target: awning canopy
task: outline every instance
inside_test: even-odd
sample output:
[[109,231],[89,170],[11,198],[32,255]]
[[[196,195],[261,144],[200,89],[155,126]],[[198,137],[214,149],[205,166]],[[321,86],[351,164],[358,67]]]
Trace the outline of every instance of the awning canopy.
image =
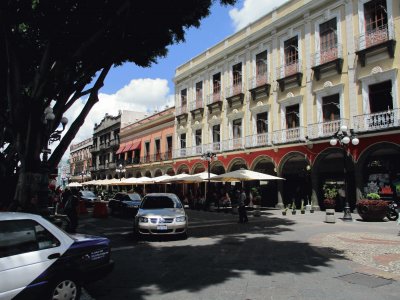
[[129,151],[130,148],[132,144],[132,142],[127,142],[129,143],[126,143],[124,148],[121,153],[123,153]]
[[125,144],[120,144],[119,148],[116,153],[117,154],[123,153],[122,152],[124,149],[126,144],[124,143]]
[[134,140],[131,142],[131,146],[130,147],[127,151],[131,151],[141,149],[141,139],[137,139],[139,140]]

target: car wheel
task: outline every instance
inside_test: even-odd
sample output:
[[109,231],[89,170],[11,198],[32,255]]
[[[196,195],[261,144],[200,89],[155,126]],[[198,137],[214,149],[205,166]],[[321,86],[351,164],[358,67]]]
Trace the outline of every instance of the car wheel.
[[76,280],[72,279],[68,279],[64,278],[66,279],[57,280],[52,286],[49,299],[53,300],[60,299],[77,300],[80,298],[81,290],[81,286]]
[[185,232],[180,235],[182,236],[180,236],[182,240],[186,240],[188,237],[187,231],[185,231]]

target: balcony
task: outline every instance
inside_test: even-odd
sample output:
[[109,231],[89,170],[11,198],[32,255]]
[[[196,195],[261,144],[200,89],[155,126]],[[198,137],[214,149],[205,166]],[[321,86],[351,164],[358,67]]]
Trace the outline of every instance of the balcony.
[[148,155],[147,155],[140,157],[140,163],[150,163],[151,161],[151,157],[149,153]]
[[340,120],[336,120],[327,122],[322,122],[308,125],[307,130],[308,139],[313,140],[332,137],[340,128],[343,125],[349,126],[349,120],[347,119],[338,119]]
[[90,151],[91,153],[98,152],[100,150],[99,147],[95,144],[91,146],[90,147]]
[[108,163],[108,168],[111,169],[115,169],[116,167],[116,163],[115,162],[112,162]]
[[186,119],[188,114],[187,109],[187,105],[183,105],[185,106],[176,107],[175,110],[175,116],[178,120],[185,119]]
[[252,99],[253,100],[255,100],[260,97],[269,95],[271,84],[269,83],[268,76],[267,74],[259,74],[249,79],[249,92],[251,93]]
[[221,151],[231,151],[240,150],[244,149],[245,142],[245,138],[244,137],[240,137],[238,138],[234,138],[227,140],[221,142]]
[[272,134],[267,132],[263,133],[261,133],[249,136],[246,136],[245,141],[245,148],[264,147],[273,145],[272,144]]
[[89,169],[90,172],[94,172],[97,171],[96,167],[95,166],[91,166]]
[[244,98],[244,96],[243,85],[241,81],[231,85],[226,88],[226,93],[225,95],[230,107],[232,107],[233,104],[238,103],[243,104]]
[[391,110],[380,112],[355,116],[353,118],[354,130],[357,132],[364,132],[375,131],[388,130],[400,127],[400,119],[399,121],[400,113],[400,109]]
[[322,50],[313,54],[313,65],[312,69],[314,72],[315,77],[317,81],[320,80],[320,76],[322,72],[326,72],[333,69],[339,74],[342,74],[343,60],[342,45],[338,44],[330,48]]
[[304,127],[295,127],[297,128],[283,129],[285,130],[274,131],[272,134],[272,138],[273,144],[279,144],[292,143],[303,142],[306,140],[305,136],[306,128]]
[[207,95],[206,102],[206,104],[210,112],[211,113],[216,110],[221,111],[222,109],[222,104],[223,102],[220,89],[219,91],[218,89],[217,91],[215,91],[211,94]]
[[201,98],[196,98],[196,100],[190,103],[189,105],[190,113],[191,111],[193,118],[196,114],[203,115],[204,109],[204,104],[202,96]]
[[278,77],[277,81],[279,84],[280,90],[282,93],[285,89],[286,84],[295,83],[299,86],[301,86],[302,78],[303,75],[301,69],[301,61],[299,60],[297,61],[277,68],[277,77]]
[[358,36],[355,41],[356,49],[356,53],[360,60],[362,68],[366,63],[366,58],[367,54],[373,55],[386,50],[388,53],[390,58],[394,58],[395,44],[396,44],[394,28],[392,24],[388,24],[376,28]]

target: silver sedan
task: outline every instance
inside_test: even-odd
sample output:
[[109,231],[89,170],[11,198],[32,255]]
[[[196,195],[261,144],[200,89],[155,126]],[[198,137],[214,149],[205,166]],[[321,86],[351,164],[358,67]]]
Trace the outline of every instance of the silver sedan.
[[146,195],[143,199],[137,214],[135,217],[134,228],[134,235],[172,235],[177,234],[185,238],[187,237],[188,218],[181,202],[175,194],[169,193],[152,193]]

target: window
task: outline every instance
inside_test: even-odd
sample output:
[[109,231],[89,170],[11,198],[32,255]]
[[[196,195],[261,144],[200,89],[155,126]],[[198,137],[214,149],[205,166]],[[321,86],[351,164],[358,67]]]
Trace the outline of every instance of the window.
[[287,129],[296,128],[300,126],[299,111],[299,106],[297,103],[296,105],[288,106],[286,108],[286,127]]
[[213,82],[213,94],[218,94],[218,96],[219,96],[221,89],[221,73],[218,73],[213,75],[212,84]]
[[321,52],[326,51],[333,48],[337,48],[337,22],[336,18],[334,18],[324,23],[320,24],[319,28],[320,36],[320,48]]
[[200,82],[196,83],[196,102],[201,101],[202,101],[203,97],[203,83],[201,80]]
[[214,125],[212,128],[213,143],[217,143],[218,142],[219,144],[220,140],[220,125]]
[[168,136],[167,139],[167,158],[170,159],[172,158],[172,136]]
[[284,48],[285,66],[294,64],[298,62],[298,40],[297,36],[296,36],[284,42]]
[[145,142],[145,161],[148,162],[150,161],[150,142]]
[[383,27],[386,26],[388,21],[387,16],[386,0],[374,0],[368,2],[364,4],[364,10],[365,28],[367,33]]
[[160,153],[161,149],[160,148],[160,140],[158,139],[156,140],[155,141],[155,152],[156,160],[159,161],[160,159]]
[[339,94],[336,94],[328,96],[322,98],[322,104],[323,122],[328,122],[341,119],[340,118],[340,105]]
[[262,76],[267,74],[267,58],[268,54],[267,51],[264,51],[256,55],[256,73],[257,77]]
[[237,120],[233,120],[233,138],[236,139],[241,138],[242,134],[242,120],[240,119],[235,119]]
[[370,113],[382,112],[394,109],[393,108],[393,100],[391,90],[392,92],[392,81],[388,80],[380,83],[369,85],[369,95]]
[[187,103],[187,89],[183,89],[182,91],[181,89],[181,107],[186,107]]
[[168,197],[164,196],[146,196],[143,201],[141,208],[144,209],[153,209],[174,208],[181,208],[181,205],[179,205],[178,201],[174,201],[174,200]]
[[257,134],[267,133],[268,131],[268,113],[266,112],[258,114],[257,115]]
[[202,131],[201,129],[197,129],[195,132],[195,142],[196,146],[200,146],[202,143]]
[[186,148],[186,134],[184,133],[180,135],[180,148],[182,149]]
[[241,86],[242,84],[242,63],[238,63],[232,67],[233,79],[233,86]]
[[2,221],[0,224],[0,257],[5,257],[35,251],[42,250],[59,246],[61,242],[41,225],[32,220],[13,220],[11,221]]

